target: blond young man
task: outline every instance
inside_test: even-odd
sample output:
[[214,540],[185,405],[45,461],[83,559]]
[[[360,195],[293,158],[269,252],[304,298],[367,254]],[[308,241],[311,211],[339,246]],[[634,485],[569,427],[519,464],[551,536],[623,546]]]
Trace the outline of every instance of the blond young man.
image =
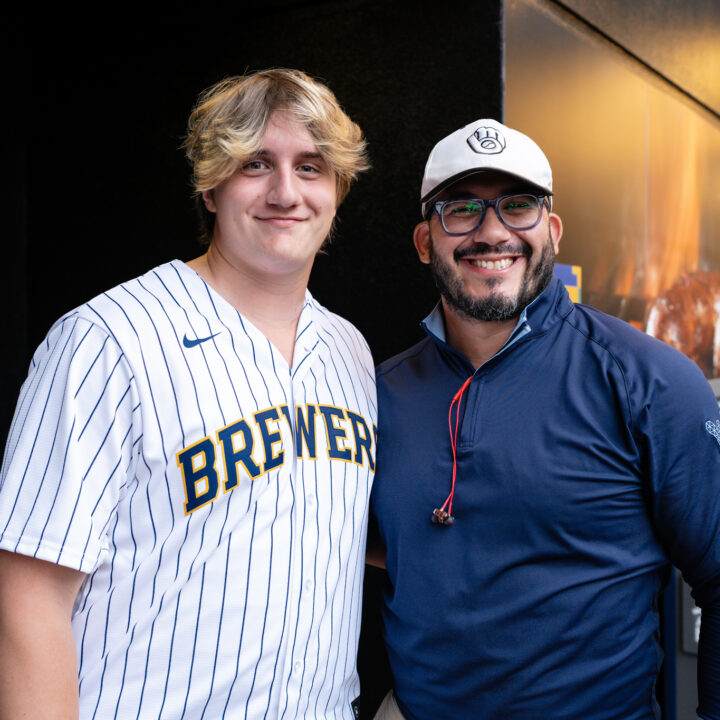
[[187,264],[174,260],[101,295],[59,319],[33,358],[8,441],[0,486],[0,718],[352,718],[359,687],[355,668],[368,501],[374,467],[375,384],[371,358],[365,341],[353,326],[321,307],[306,290],[311,267],[354,177],[367,166],[364,139],[328,88],[296,70],[272,70],[224,80],[203,93],[190,118],[186,147],[205,221],[207,252]]

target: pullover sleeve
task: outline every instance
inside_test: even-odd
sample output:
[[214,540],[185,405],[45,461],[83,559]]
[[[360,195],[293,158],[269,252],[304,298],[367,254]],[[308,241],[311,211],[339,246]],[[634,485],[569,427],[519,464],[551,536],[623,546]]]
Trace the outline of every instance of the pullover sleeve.
[[646,460],[645,476],[648,480],[649,503],[653,524],[673,563],[681,572],[702,612],[698,665],[699,715],[708,720],[720,720],[720,415],[717,402],[709,385],[697,366],[679,353],[662,348],[654,375],[647,380],[644,388],[630,386],[630,397],[635,400],[636,427]]

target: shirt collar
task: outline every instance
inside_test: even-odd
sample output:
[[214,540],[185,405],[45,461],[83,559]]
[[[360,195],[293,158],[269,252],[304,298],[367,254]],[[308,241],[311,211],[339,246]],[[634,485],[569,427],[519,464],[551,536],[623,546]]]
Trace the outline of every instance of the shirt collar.
[[[433,336],[444,343],[447,343],[444,320],[444,315],[441,302],[439,301],[428,316],[421,323],[427,333]],[[510,344],[520,335],[530,331],[530,326],[527,320],[528,309],[540,298],[537,298],[523,310],[515,326],[506,343],[506,345]]]
[[[551,321],[555,314],[553,310],[557,309],[560,316],[565,316],[571,311],[573,304],[570,300],[562,283],[558,278],[554,277],[546,289],[523,310],[510,336],[499,352],[503,351],[519,340],[533,331],[538,331]],[[442,303],[438,302],[429,315],[422,321],[421,325],[431,338],[448,347],[446,336]]]

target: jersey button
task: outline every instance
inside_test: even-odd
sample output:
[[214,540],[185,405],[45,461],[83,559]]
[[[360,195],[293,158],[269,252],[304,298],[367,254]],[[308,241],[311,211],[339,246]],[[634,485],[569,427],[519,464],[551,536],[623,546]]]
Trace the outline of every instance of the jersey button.
[[300,675],[302,671],[303,667],[303,666],[302,662],[298,660],[294,664],[293,669],[293,673],[296,675]]
[[315,496],[312,494],[307,494],[306,498],[306,502],[308,507],[312,507],[314,505],[315,501]]
[[310,579],[306,579],[304,586],[306,591],[308,593],[312,591],[313,587],[313,581]]

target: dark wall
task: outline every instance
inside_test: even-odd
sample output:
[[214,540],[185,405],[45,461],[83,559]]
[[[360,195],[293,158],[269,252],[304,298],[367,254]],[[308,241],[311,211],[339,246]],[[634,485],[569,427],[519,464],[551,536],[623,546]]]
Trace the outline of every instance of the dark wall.
[[[199,254],[187,167],[179,147],[188,114],[199,91],[224,76],[272,66],[297,67],[325,80],[367,135],[373,168],[355,186],[340,210],[337,235],[327,255],[319,257],[309,285],[319,301],[353,321],[365,334],[378,362],[421,338],[418,323],[435,302],[435,290],[411,245],[411,232],[419,217],[419,187],[425,160],[433,143],[456,128],[482,116],[502,118],[502,0],[448,0],[440,7],[434,2],[264,2],[215,17],[150,24],[120,17],[82,29],[66,16],[31,18],[15,27],[17,67],[21,68],[14,89],[27,141],[17,132],[9,152],[18,181],[10,201],[14,243],[9,288],[13,301],[16,342],[6,351],[2,404],[2,434],[7,427],[30,356],[57,317],[101,291],[172,258],[189,259]],[[363,682],[363,717],[370,717],[390,679],[385,675],[378,634],[377,599],[381,577],[370,571],[360,665]]]
[[[4,158],[8,180],[4,200],[4,231],[5,237],[3,257],[5,264],[3,288],[4,306],[3,332],[6,339],[0,353],[4,382],[0,384],[0,445],[4,446],[5,433],[10,421],[17,397],[18,388],[27,371],[28,355],[28,313],[26,208],[27,204],[26,181],[27,168],[26,157],[26,136],[25,117],[19,109],[23,107],[27,98],[24,81],[25,77],[20,73],[13,73],[8,75],[5,87],[7,96],[13,100],[15,112],[8,112],[6,123]],[[8,51],[21,68],[29,62],[21,23],[8,24]]]

